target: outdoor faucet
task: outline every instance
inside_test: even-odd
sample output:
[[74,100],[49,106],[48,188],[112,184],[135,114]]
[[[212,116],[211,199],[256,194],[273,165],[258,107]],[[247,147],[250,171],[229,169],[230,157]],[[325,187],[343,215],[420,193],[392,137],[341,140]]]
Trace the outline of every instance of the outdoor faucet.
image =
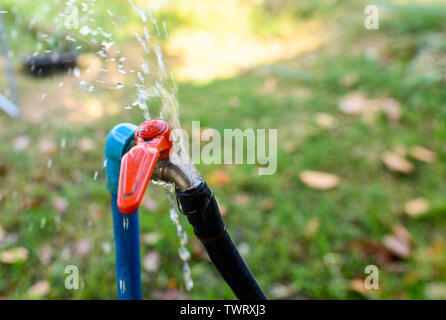
[[192,226],[195,234],[200,240],[217,269],[239,299],[250,300],[262,300],[267,298],[238,252],[228,233],[224,224],[216,201],[212,191],[202,179],[193,179],[183,163],[171,161],[172,143],[170,129],[166,121],[158,120],[147,120],[138,127],[126,123],[115,126],[108,135],[105,148],[107,187],[111,194],[113,214],[114,233],[116,250],[116,267],[118,294],[118,299],[142,299],[142,292],[141,283],[138,210],[148,184],[149,180],[158,180],[174,184],[177,201],[180,212],[185,215]]

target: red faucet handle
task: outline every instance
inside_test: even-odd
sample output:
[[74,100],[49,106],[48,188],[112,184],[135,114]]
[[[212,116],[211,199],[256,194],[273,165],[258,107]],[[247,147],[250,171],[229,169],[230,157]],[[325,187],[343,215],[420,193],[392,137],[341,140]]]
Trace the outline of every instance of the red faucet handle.
[[159,120],[148,120],[140,125],[135,134],[136,146],[122,157],[120,175],[118,189],[117,204],[120,211],[125,214],[130,214],[137,210],[141,202],[154,169],[159,158],[162,159],[168,157],[172,148],[172,142],[170,139],[170,129],[166,122]]

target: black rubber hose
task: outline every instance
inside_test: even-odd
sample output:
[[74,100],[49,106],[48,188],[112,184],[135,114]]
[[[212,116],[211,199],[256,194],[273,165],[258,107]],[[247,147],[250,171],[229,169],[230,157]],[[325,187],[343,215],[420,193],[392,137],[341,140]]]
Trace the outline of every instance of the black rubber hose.
[[246,264],[243,260],[228,233],[222,220],[218,206],[211,189],[204,182],[192,189],[185,191],[176,190],[177,199],[180,211],[185,215],[193,227],[195,235],[199,238],[206,250],[211,260],[239,300],[266,300],[267,298]]

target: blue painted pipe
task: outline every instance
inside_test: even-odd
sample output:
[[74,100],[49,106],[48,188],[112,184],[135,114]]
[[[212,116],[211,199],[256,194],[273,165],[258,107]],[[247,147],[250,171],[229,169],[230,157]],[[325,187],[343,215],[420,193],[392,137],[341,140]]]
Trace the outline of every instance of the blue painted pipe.
[[117,207],[117,196],[112,194],[113,223],[114,227],[115,248],[116,254],[116,268],[118,299],[121,300],[138,300],[142,299],[142,295],[140,267],[139,225],[138,216],[138,211],[128,215],[122,214]]
[[140,261],[139,228],[138,211],[128,215],[121,213],[117,206],[117,194],[121,162],[122,156],[129,150],[134,138],[134,134],[137,128],[135,125],[124,123],[116,126],[111,130],[107,137],[105,148],[107,188],[111,194],[111,202],[112,206],[116,257],[116,270],[118,299],[123,300],[138,300],[142,299]]

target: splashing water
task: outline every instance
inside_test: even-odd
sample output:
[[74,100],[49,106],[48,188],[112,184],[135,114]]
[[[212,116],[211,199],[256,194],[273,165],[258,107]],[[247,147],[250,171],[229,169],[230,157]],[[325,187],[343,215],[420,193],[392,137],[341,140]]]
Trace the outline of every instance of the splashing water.
[[184,231],[179,219],[178,209],[177,209],[174,197],[173,189],[173,185],[169,185],[165,187],[165,192],[169,200],[170,206],[170,219],[175,225],[177,229],[177,235],[180,241],[180,246],[178,251],[180,258],[183,262],[183,274],[185,285],[187,290],[191,290],[193,287],[193,280],[192,280],[190,267],[188,262],[190,259],[191,255],[186,247],[188,240],[186,231]]
[[[189,157],[179,118],[179,105],[177,97],[177,89],[173,75],[167,72],[162,50],[150,33],[149,28],[153,29],[158,38],[167,38],[168,34],[165,21],[159,24],[153,11],[148,8],[144,9],[135,4],[133,0],[127,1],[140,18],[143,24],[141,32],[135,32],[135,37],[145,56],[151,55],[156,62],[156,66],[149,66],[148,59],[141,57],[139,70],[126,69],[124,65],[127,59],[122,53],[110,30],[104,30],[102,26],[95,25],[96,21],[92,16],[95,10],[100,10],[97,6],[97,0],[85,0],[81,2],[76,0],[69,0],[65,2],[67,8],[79,7],[79,29],[77,35],[70,34],[66,35],[65,41],[75,44],[78,51],[89,44],[96,45],[95,55],[104,61],[107,68],[101,66],[100,71],[103,76],[110,71],[110,63],[114,63],[120,76],[133,74],[137,77],[132,85],[121,79],[115,81],[111,86],[102,80],[96,79],[93,86],[91,79],[87,80],[83,78],[81,70],[77,67],[69,71],[75,78],[82,90],[91,93],[100,88],[116,91],[127,90],[134,87],[137,96],[133,101],[126,104],[123,108],[127,110],[137,106],[141,111],[144,119],[151,119],[151,108],[157,98],[162,102],[159,117],[169,123],[174,139],[174,146],[170,160],[181,168],[184,173],[188,175],[193,187],[201,183],[202,179]],[[188,237],[186,232],[181,224],[175,198],[173,185],[159,182],[153,182],[163,186],[170,204],[169,216],[176,228],[179,244],[178,254],[183,264],[183,276],[186,289],[191,290],[193,286],[189,262],[191,255],[187,248]],[[123,17],[107,9],[107,15],[113,19],[112,26],[119,29]],[[67,18],[66,13],[61,13],[54,21],[56,25],[55,32],[59,32]],[[120,290],[126,292],[125,282],[120,281]],[[99,171],[95,171],[93,177],[95,181],[98,177]],[[39,42],[36,54],[43,50]],[[52,167],[52,160],[48,159],[47,167]],[[65,147],[65,138],[61,142],[61,148]],[[104,159],[103,166],[107,166],[107,159]],[[59,82],[58,87],[62,87],[65,83]],[[155,78],[147,81],[148,76]],[[79,35],[83,39],[76,39]]]

